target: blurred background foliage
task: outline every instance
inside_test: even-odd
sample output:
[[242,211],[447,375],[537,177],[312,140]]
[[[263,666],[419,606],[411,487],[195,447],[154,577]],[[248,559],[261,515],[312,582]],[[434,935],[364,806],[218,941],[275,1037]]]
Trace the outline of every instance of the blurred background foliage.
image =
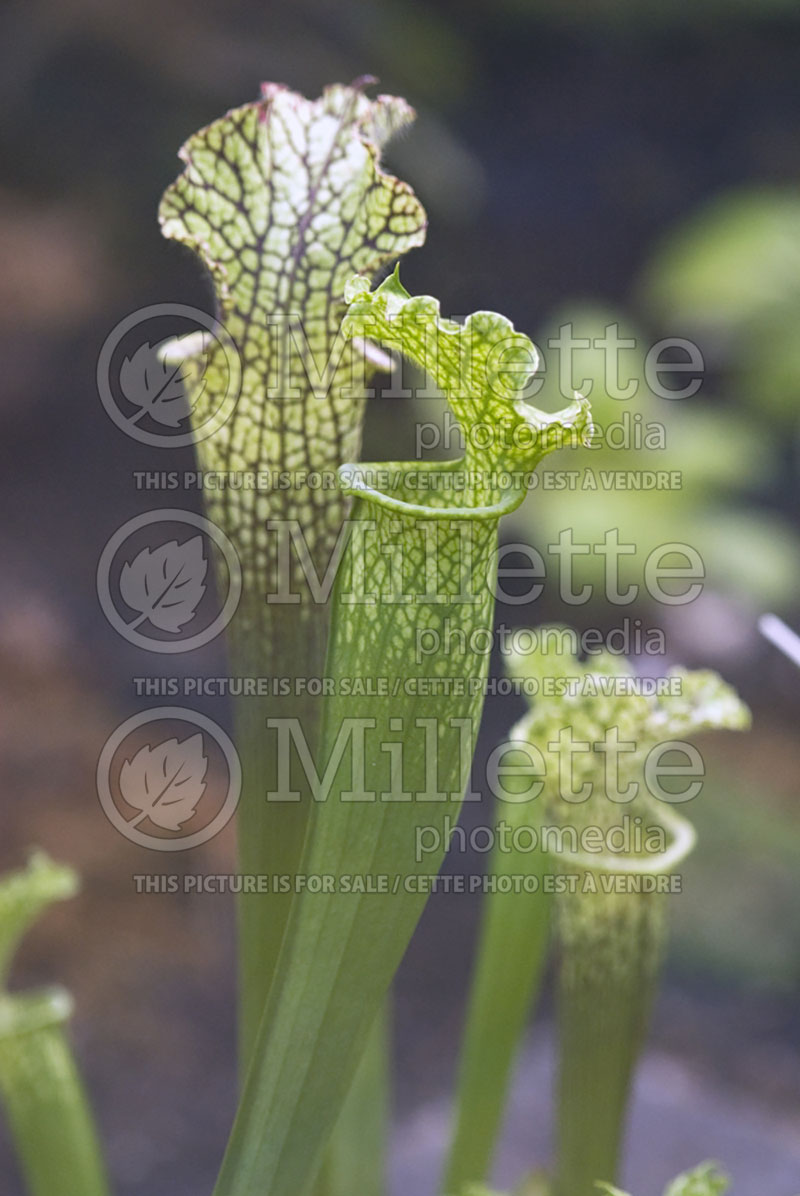
[[[612,607],[599,598],[568,613],[578,627],[615,627],[625,615],[666,632],[667,660],[642,660],[642,668],[712,664],[739,686],[755,712],[754,733],[708,752],[710,783],[695,812],[703,843],[690,868],[657,1042],[744,1091],[762,1093],[783,1114],[800,1111],[800,925],[798,808],[800,675],[756,636],[755,617],[769,605],[800,626],[798,499],[800,359],[800,6],[796,0],[460,0],[160,1],[8,0],[0,8],[0,496],[0,549],[7,564],[0,579],[0,772],[5,804],[4,866],[14,865],[31,840],[72,861],[86,876],[78,943],[69,939],[67,913],[27,949],[18,976],[24,984],[58,974],[77,993],[81,1037],[122,1196],[162,1190],[177,1196],[207,1188],[225,1134],[232,1091],[231,910],[225,901],[135,897],[130,878],[145,862],[102,821],[92,795],[97,754],[110,729],[148,700],[135,697],[131,676],[225,672],[221,645],[165,662],[122,644],[103,620],[94,593],[94,569],[105,540],[129,517],[165,503],[164,491],[136,491],[133,470],[192,469],[189,452],[157,453],[125,438],[102,413],[93,381],[99,345],[118,320],[145,303],[183,301],[208,309],[211,290],[190,255],[160,240],[157,201],[179,168],[175,152],[188,134],[256,93],[263,78],[315,95],[328,82],[371,73],[418,108],[418,126],[390,148],[389,165],[413,183],[432,217],[428,245],[402,265],[407,288],[440,296],[446,313],[499,309],[536,340],[549,362],[540,405],[560,406],[559,380],[546,342],[565,321],[577,336],[597,336],[613,323],[639,347],[621,358],[620,379],[641,384],[628,401],[609,396],[597,351],[575,352],[575,381],[589,380],[598,423],[605,427],[626,410],[665,427],[664,449],[608,448],[548,461],[546,469],[680,470],[680,490],[535,491],[504,535],[542,550],[567,526],[581,543],[597,544],[609,528],[638,547],[623,563],[623,581],[641,581],[642,557],[667,539],[697,547],[708,568],[703,596],[686,608]],[[434,899],[398,981],[400,1109],[407,1110],[449,1083],[476,910],[475,902]],[[697,396],[665,401],[645,384],[642,349],[668,335],[697,342],[707,367]],[[380,460],[413,452],[413,418],[440,417],[440,407],[385,398],[369,406],[368,454]],[[497,620],[513,625],[566,618],[551,577],[534,607],[500,606]],[[522,708],[499,698],[488,704],[479,765]],[[190,863],[195,870],[227,868],[231,842],[220,839]],[[576,581],[602,582],[602,558],[596,552],[576,560]],[[208,701],[204,712],[225,720],[225,704]],[[197,508],[196,493],[166,500]]]

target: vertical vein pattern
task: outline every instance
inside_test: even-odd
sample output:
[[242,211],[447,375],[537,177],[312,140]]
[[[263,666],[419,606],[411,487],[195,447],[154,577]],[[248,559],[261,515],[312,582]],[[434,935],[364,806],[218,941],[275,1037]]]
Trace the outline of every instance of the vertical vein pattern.
[[[745,729],[750,715],[732,688],[711,671],[670,670],[666,678],[678,684],[666,694],[647,695],[627,690],[634,673],[625,661],[605,652],[583,663],[564,651],[563,628],[548,629],[561,649],[512,657],[512,670],[518,677],[575,679],[579,684],[564,696],[534,698],[532,708],[512,732],[512,738],[535,745],[544,763],[543,807],[546,821],[567,831],[554,862],[577,883],[555,899],[555,925],[560,954],[557,985],[559,1020],[558,1162],[554,1182],[554,1196],[591,1196],[598,1179],[614,1181],[620,1155],[631,1083],[647,1027],[666,936],[667,895],[656,887],[617,886],[612,882],[641,875],[652,879],[672,872],[693,847],[694,835],[689,823],[648,790],[645,765],[651,750],[712,728]],[[647,816],[646,842],[613,848],[610,833]],[[579,750],[571,756],[569,775],[560,767],[560,729],[568,727]],[[602,754],[611,742],[621,744],[625,754],[616,757],[613,793]],[[599,851],[585,852],[582,847],[585,833],[610,834]],[[572,799],[565,797],[564,779],[574,790]],[[574,795],[583,787],[589,795],[576,802]]]
[[[429,370],[452,407],[467,444],[464,462],[397,463],[341,469],[342,487],[355,496],[352,529],[336,579],[326,673],[334,685],[324,704],[318,760],[326,769],[297,869],[301,877],[326,877],[330,883],[320,891],[304,887],[294,903],[279,967],[267,999],[240,1107],[217,1184],[216,1196],[297,1196],[312,1181],[378,1011],[422,911],[446,849],[445,819],[456,817],[467,782],[483,705],[488,658],[472,651],[473,638],[490,636],[493,610],[493,570],[499,517],[522,501],[525,487],[512,481],[568,436],[581,442],[590,427],[588,405],[580,399],[552,417],[525,406],[520,399],[526,374],[535,364],[532,344],[498,314],[477,312],[461,326],[441,319],[435,299],[409,296],[395,275],[372,292],[358,279],[346,288],[350,306],[343,328],[347,336],[372,338]],[[423,631],[443,645],[451,622],[461,629],[464,639],[430,659],[419,654],[417,636]],[[437,849],[420,856],[416,839],[422,827],[435,834]],[[388,475],[380,490],[369,483],[374,471]]]
[[[425,212],[409,186],[380,170],[379,151],[387,139],[414,118],[404,100],[383,96],[372,102],[361,93],[362,83],[332,86],[315,102],[274,84],[263,85],[261,99],[234,110],[190,138],[180,153],[186,170],[166,192],[159,212],[164,235],[192,247],[210,270],[217,290],[219,319],[236,350],[210,337],[185,338],[170,350],[181,362],[197,431],[238,393],[231,416],[197,446],[200,468],[255,479],[255,485],[204,490],[209,514],[233,541],[242,563],[244,595],[230,632],[233,671],[299,680],[323,673],[329,610],[291,560],[324,575],[350,501],[336,483],[336,466],[359,455],[364,396],[373,358],[340,334],[344,285],[354,271],[368,274],[425,240]],[[291,691],[284,698],[242,699],[236,705],[237,744],[243,756],[244,788],[238,815],[239,867],[244,873],[295,872],[313,810],[304,777],[294,777],[293,787],[304,796],[297,804],[267,805],[264,794],[276,788],[278,760],[265,726],[269,714],[298,718],[313,749],[321,704]],[[242,893],[238,901],[241,949],[241,1053],[245,1066],[276,966],[293,897]],[[288,561],[282,554],[286,538],[267,528],[268,521],[297,523],[301,542]],[[268,602],[282,587],[296,597],[290,602]]]
[[[369,273],[424,241],[426,215],[410,187],[379,169],[378,152],[388,136],[414,119],[406,102],[390,96],[369,101],[356,86],[332,86],[313,103],[278,85],[266,84],[259,101],[242,106],[191,137],[180,152],[187,169],[166,192],[159,211],[163,234],[195,249],[211,272],[218,291],[220,318],[241,358],[241,389],[233,414],[220,430],[197,446],[201,465],[208,470],[261,472],[256,489],[209,492],[209,512],[235,542],[242,558],[246,593],[262,595],[275,580],[265,524],[268,519],[298,519],[314,560],[327,561],[343,517],[345,499],[333,488],[307,486],[301,471],[334,471],[338,463],[358,456],[364,385],[370,368],[359,348],[339,337],[344,283],[354,272]],[[205,423],[231,385],[230,364],[220,344],[207,340],[203,368],[188,371],[195,424]],[[293,477],[263,477],[270,469]]]

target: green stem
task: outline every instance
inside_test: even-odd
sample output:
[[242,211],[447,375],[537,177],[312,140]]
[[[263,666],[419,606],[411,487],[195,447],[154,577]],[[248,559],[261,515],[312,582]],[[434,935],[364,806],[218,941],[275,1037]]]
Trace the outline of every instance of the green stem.
[[[519,654],[509,662],[513,676],[533,682],[531,710],[512,731],[512,738],[530,746],[540,767],[545,812],[557,837],[546,837],[564,875],[555,904],[557,935],[561,956],[558,983],[559,1044],[558,1151],[553,1196],[593,1196],[598,1181],[614,1183],[618,1164],[633,1073],[649,1018],[665,939],[667,885],[662,884],[692,850],[696,836],[690,824],[671,809],[667,795],[658,803],[646,771],[654,749],[682,743],[689,733],[714,727],[743,728],[749,724],[749,713],[733,691],[712,672],[675,669],[667,675],[676,685],[665,697],[629,692],[630,666],[606,652],[583,663],[557,647],[563,628],[553,627],[541,650]],[[645,828],[643,841],[635,842],[625,836],[630,811]],[[625,743],[625,759],[615,758],[615,775],[600,760],[618,743]],[[569,747],[565,759],[561,741],[564,730],[583,756],[580,765]],[[541,683],[546,680],[570,682],[544,696]]]
[[[267,802],[267,793],[277,792],[279,760],[267,728],[268,717],[297,718],[311,750],[315,751],[319,733],[321,702],[315,698],[290,694],[282,697],[242,698],[234,706],[236,740],[243,767],[243,789],[237,818],[238,866],[243,875],[289,875],[298,873],[309,822],[314,810],[306,776],[298,767],[291,770],[292,788],[301,794],[297,802]],[[287,678],[292,686],[298,678],[317,677],[324,673],[325,643],[329,611],[327,605],[307,606],[300,612],[296,606],[266,607],[262,602],[258,617],[252,624],[258,631],[240,634],[234,623],[231,636],[231,660],[234,674]],[[237,900],[239,943],[239,1050],[241,1075],[244,1079],[276,968],[294,897],[293,893],[242,893]]]
[[565,943],[558,978],[559,1070],[557,1113],[557,1166],[554,1184],[555,1196],[595,1196],[597,1181],[616,1182],[632,1079],[642,1046],[656,989],[664,918],[663,897],[656,895],[626,895],[623,899],[601,894],[582,900],[596,904],[613,903],[614,908],[580,920],[583,933],[572,933]]
[[[349,538],[336,578],[325,675],[334,683],[324,702],[318,757],[320,784],[299,870],[301,877],[330,881],[330,887],[301,891],[294,901],[239,1108],[215,1191],[220,1196],[295,1196],[314,1180],[369,1032],[433,886],[467,782],[481,715],[488,662],[472,645],[491,635],[498,522],[525,498],[520,479],[567,436],[585,437],[589,423],[587,404],[580,398],[555,416],[533,410],[520,393],[536,361],[535,348],[506,319],[493,313],[475,313],[462,326],[442,319],[435,299],[409,296],[395,273],[373,292],[361,276],[346,285],[345,337],[368,336],[429,368],[464,429],[466,445],[463,462],[437,462],[422,470],[416,461],[345,467],[338,472],[344,494],[354,495]],[[480,450],[470,433],[492,429],[493,453]],[[279,758],[285,762],[296,754],[286,737]]]
[[[500,883],[484,897],[477,955],[470,992],[457,1089],[455,1129],[442,1189],[446,1195],[459,1193],[465,1184],[487,1178],[507,1099],[515,1057],[541,977],[547,950],[550,900],[540,892],[501,891],[504,877],[524,877],[540,883],[546,858],[540,851],[524,852],[500,849],[501,841],[496,839],[486,875]],[[497,814],[513,827],[538,825],[537,807],[524,804],[504,805]]]
[[[443,707],[438,685],[430,685],[428,662],[413,655],[420,626],[441,639],[456,609],[465,628],[489,629],[494,598],[486,582],[496,541],[497,517],[477,510],[469,552],[445,511],[432,516],[440,546],[441,593],[431,594],[426,567],[427,521],[398,503],[357,499],[352,520],[364,522],[365,551],[349,546],[336,581],[334,618],[326,674],[336,680],[388,678],[389,686],[378,696],[355,696],[339,686],[325,702],[320,761],[331,763],[331,790],[318,801],[299,872],[308,877],[331,876],[330,892],[302,892],[293,904],[286,943],[260,1028],[256,1050],[216,1188],[217,1196],[294,1196],[315,1175],[374,1020],[417,921],[444,854],[446,822],[455,817],[467,781],[482,704],[486,659],[476,662],[466,643],[446,661],[451,675],[473,681]],[[393,548],[401,540],[408,553],[410,602],[395,606],[393,619],[379,618],[370,593],[391,594],[396,580]],[[422,859],[415,858],[418,826],[428,825],[439,846]],[[348,879],[369,885],[363,891],[348,886]]]
[[322,1170],[313,1190],[313,1196],[384,1196],[386,1189],[386,1157],[389,1116],[389,1073],[388,1009],[384,1007],[378,1015],[347,1098],[344,1103],[327,1148]]
[[108,1181],[86,1095],[63,1027],[71,1012],[72,1002],[66,991],[56,988],[41,992],[0,998],[0,1086],[23,1173],[31,1196],[108,1196]]

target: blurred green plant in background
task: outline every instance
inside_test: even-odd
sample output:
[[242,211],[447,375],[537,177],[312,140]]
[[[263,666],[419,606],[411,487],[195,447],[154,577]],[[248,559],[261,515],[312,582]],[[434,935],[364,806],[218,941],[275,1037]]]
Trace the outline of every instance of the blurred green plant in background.
[[[784,604],[796,592],[800,574],[800,539],[786,516],[764,504],[779,467],[782,429],[766,427],[751,407],[708,398],[705,385],[685,399],[663,399],[652,390],[644,370],[645,355],[660,337],[635,325],[628,316],[601,307],[572,304],[543,330],[538,341],[544,352],[566,323],[576,340],[589,340],[592,347],[574,349],[572,380],[561,377],[555,354],[539,400],[547,408],[570,382],[588,396],[601,434],[576,489],[536,490],[517,519],[519,528],[544,550],[566,525],[573,527],[575,544],[602,545],[607,530],[618,529],[620,543],[631,547],[621,559],[621,588],[639,583],[638,601],[647,599],[642,583],[646,561],[662,544],[684,544],[697,551],[705,567],[705,586],[736,600],[755,613],[764,604]],[[575,557],[575,590],[586,584],[602,589],[606,565],[604,556],[594,550]],[[619,350],[619,381],[608,370],[609,353],[599,346],[611,327],[632,347]],[[660,474],[671,473],[669,490],[656,483],[651,489],[630,490],[632,475]],[[676,312],[664,327],[688,335]],[[686,557],[677,553],[663,563],[686,566]],[[624,400],[608,392],[636,391]]]

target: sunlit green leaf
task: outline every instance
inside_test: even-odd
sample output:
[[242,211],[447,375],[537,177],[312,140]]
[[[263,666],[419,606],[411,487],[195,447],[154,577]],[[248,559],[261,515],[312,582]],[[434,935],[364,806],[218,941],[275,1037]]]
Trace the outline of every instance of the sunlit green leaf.
[[558,975],[559,1047],[558,1139],[555,1187],[556,1196],[587,1196],[597,1176],[615,1177],[633,1071],[646,1029],[666,932],[666,891],[658,883],[674,872],[695,844],[693,828],[672,809],[672,797],[658,801],[645,774],[652,749],[712,728],[743,729],[749,725],[749,712],[733,690],[714,673],[673,669],[651,693],[639,686],[628,662],[607,652],[579,660],[570,649],[570,632],[563,627],[539,628],[538,650],[511,658],[512,673],[539,683],[548,676],[563,683],[549,694],[542,688],[533,698],[530,711],[513,730],[512,739],[535,747],[543,777],[541,788],[542,819],[553,829],[548,841],[553,863],[573,886],[558,894],[554,904],[560,959]]
[[[690,1171],[683,1173],[668,1184],[662,1196],[721,1196],[729,1189],[729,1182],[714,1163],[705,1163]],[[607,1183],[599,1182],[595,1185],[599,1191],[609,1196],[628,1196],[630,1195]]]
[[[244,788],[239,810],[239,862],[243,873],[295,873],[313,808],[303,778],[293,769],[292,783],[302,800],[276,806],[264,802],[265,791],[276,789],[278,761],[264,726],[271,713],[300,718],[310,744],[315,745],[321,704],[294,690],[294,680],[322,676],[329,615],[324,595],[315,598],[306,572],[324,578],[347,510],[347,498],[335,485],[335,468],[358,455],[366,385],[375,368],[374,358],[340,335],[344,284],[354,271],[372,272],[425,240],[425,213],[409,186],[380,170],[379,153],[386,140],[414,118],[404,100],[383,96],[372,102],[363,93],[364,80],[350,87],[332,86],[315,102],[274,84],[263,85],[262,99],[239,108],[192,136],[180,152],[187,169],[163,196],[160,213],[163,233],[195,250],[214,277],[220,319],[230,340],[202,338],[203,354],[191,354],[191,342],[180,342],[171,352],[186,368],[193,424],[201,432],[235,387],[238,395],[229,419],[196,446],[203,470],[256,475],[257,485],[204,490],[209,515],[233,541],[243,569],[244,594],[229,634],[232,672],[286,678],[291,692],[279,699],[243,699],[236,704],[237,744],[243,758]],[[242,895],[239,901],[241,957],[241,1035],[243,1060],[249,1056],[281,946],[293,895]],[[280,554],[292,525],[303,539],[289,576]],[[268,601],[282,586],[297,597],[282,602]],[[311,474],[325,484],[309,484]]]
[[680,1175],[665,1188],[664,1196],[720,1196],[728,1190],[729,1184],[727,1177],[722,1174],[715,1163],[705,1163],[693,1170]]
[[[269,998],[247,1086],[217,1188],[218,1196],[254,1196],[266,1187],[273,1196],[294,1196],[313,1172],[373,1020],[420,915],[445,851],[445,821],[455,819],[467,781],[482,708],[487,659],[477,660],[468,645],[473,632],[489,633],[492,618],[494,558],[499,517],[521,500],[523,491],[513,472],[530,470],[549,449],[571,435],[579,444],[589,428],[588,404],[579,399],[557,416],[543,416],[519,398],[534,361],[529,343],[501,316],[479,312],[462,327],[441,319],[434,299],[410,299],[395,276],[371,293],[360,281],[348,290],[353,305],[345,325],[347,334],[373,337],[427,367],[446,393],[470,445],[475,428],[488,432],[488,448],[467,450],[465,461],[422,468],[416,463],[345,467],[340,471],[345,488],[358,496],[352,511],[353,531],[338,571],[326,674],[338,683],[325,703],[319,761],[331,762],[332,784],[312,823],[300,867],[303,876],[332,875],[333,891],[301,894],[291,917],[287,950]],[[465,633],[449,653],[420,653],[420,636],[442,643],[449,620]],[[378,891],[346,891],[341,881],[354,876],[378,886]],[[359,692],[340,683],[384,678],[373,692]],[[421,857],[418,836],[421,827],[437,843]],[[359,735],[354,752],[342,749],[347,735]],[[497,366],[513,364],[513,381]]]
[[[69,994],[60,987],[27,993],[0,992],[0,1089],[20,1164],[31,1196],[108,1196],[108,1182],[88,1102],[65,1030],[73,1007]],[[76,895],[78,882],[74,871],[37,852],[31,858],[27,866],[0,879],[0,971],[4,981],[16,946],[34,921],[52,904]]]

